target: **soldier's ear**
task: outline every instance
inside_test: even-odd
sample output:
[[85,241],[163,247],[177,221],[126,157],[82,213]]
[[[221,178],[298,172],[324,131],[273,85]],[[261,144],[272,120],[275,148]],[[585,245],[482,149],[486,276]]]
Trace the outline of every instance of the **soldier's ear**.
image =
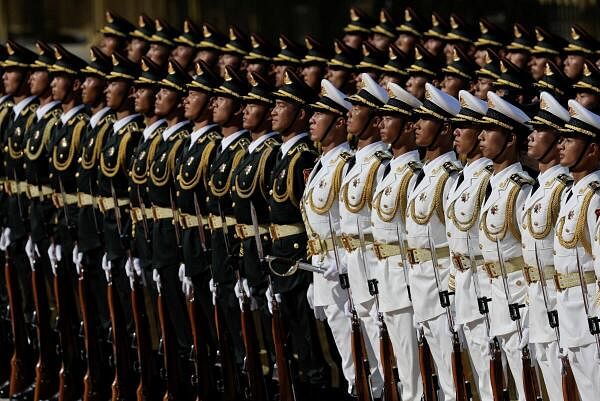
[[82,82],[81,78],[75,78],[73,81],[72,88],[73,86],[73,91],[76,92],[80,90],[81,90],[82,86]]

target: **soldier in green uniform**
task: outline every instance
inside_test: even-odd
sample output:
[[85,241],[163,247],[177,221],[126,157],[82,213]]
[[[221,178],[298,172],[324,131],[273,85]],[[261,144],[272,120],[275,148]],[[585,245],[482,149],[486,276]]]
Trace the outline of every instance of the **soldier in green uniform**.
[[108,10],[105,14],[105,25],[99,30],[103,35],[99,48],[107,55],[110,56],[115,52],[125,52],[128,42],[128,36],[130,32],[134,31],[135,27],[128,20],[112,11]]
[[328,61],[330,57],[330,49],[329,49],[319,41],[311,35],[307,35],[305,38],[305,44],[307,49],[307,53],[301,61],[302,63],[302,76],[306,84],[316,91],[320,88],[320,83],[325,74]]
[[246,79],[249,79],[250,73],[257,73],[264,77],[271,83],[273,76],[273,72],[271,69],[271,62],[273,57],[277,54],[277,50],[262,36],[256,33],[252,33],[250,37],[252,48],[248,54],[244,58],[246,65]]
[[198,52],[193,62],[204,61],[214,73],[218,73],[218,65],[219,55],[223,46],[227,43],[227,37],[222,32],[218,31],[215,27],[208,23],[204,23],[202,27],[202,39],[197,46]]
[[193,72],[194,66],[193,60],[194,61],[196,54],[196,46],[202,39],[201,30],[189,19],[185,19],[184,21],[182,34],[175,38],[174,41],[176,45],[175,49],[171,52],[171,57],[187,71],[189,72]]
[[172,50],[175,46],[175,38],[179,36],[179,32],[163,19],[158,17],[155,21],[155,33],[151,36],[150,43],[150,48],[146,54],[153,62],[162,67],[166,67]]
[[279,53],[274,57],[272,61],[274,65],[274,71],[275,87],[281,87],[284,83],[284,71],[287,69],[293,70],[296,74],[300,72],[302,58],[305,56],[306,52],[305,48],[283,34],[279,34]]
[[334,48],[335,54],[333,58],[328,61],[328,68],[325,77],[328,80],[338,89],[346,93],[353,93],[356,88],[355,82],[356,76],[356,65],[360,62],[362,55],[359,50],[349,46],[336,38],[334,41]]
[[244,57],[249,53],[251,46],[250,41],[246,33],[245,33],[238,27],[232,24],[229,28],[229,41],[223,46],[221,55],[219,57],[219,63],[220,75],[224,76],[226,66],[230,66],[236,73],[241,73],[242,71]]
[[127,55],[128,59],[135,63],[139,63],[142,56],[146,54],[149,49],[151,37],[155,32],[155,25],[153,20],[146,14],[142,13],[138,18],[138,26],[129,34],[130,40],[127,49]]

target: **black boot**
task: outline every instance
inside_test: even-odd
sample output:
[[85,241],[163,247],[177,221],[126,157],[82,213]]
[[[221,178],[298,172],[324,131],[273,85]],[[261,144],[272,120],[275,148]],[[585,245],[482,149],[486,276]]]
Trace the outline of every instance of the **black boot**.
[[35,388],[35,382],[26,387],[23,391],[22,391],[13,395],[10,399],[12,401],[30,401],[33,399]]

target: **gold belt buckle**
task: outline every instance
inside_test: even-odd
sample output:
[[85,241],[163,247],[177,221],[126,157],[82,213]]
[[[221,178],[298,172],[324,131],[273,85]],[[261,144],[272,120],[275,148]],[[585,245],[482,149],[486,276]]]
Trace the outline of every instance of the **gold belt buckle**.
[[560,279],[560,272],[559,274],[558,272],[553,275],[553,280],[557,291],[562,292],[563,290]]
[[379,243],[374,242],[373,245],[373,251],[379,261],[384,259],[382,250]]
[[459,271],[463,272],[466,270],[467,270],[463,264],[462,259],[462,255],[455,253],[452,254],[452,258],[453,260],[455,265]]
[[351,252],[353,251],[352,246],[352,239],[349,235],[345,234],[341,234],[343,235],[340,237],[343,247],[349,252]]
[[532,279],[530,270],[530,266],[526,265],[522,268],[522,270],[524,277],[528,284],[530,284],[532,283]]
[[269,227],[269,232],[272,239],[273,240],[278,240],[279,238],[277,231],[277,229],[275,225],[271,224]]
[[308,240],[308,249],[311,255],[317,255],[321,253],[322,249],[321,250],[321,245],[319,239],[316,237]]
[[497,276],[496,272],[495,271],[495,263],[493,262],[487,262],[485,263],[484,264],[484,268],[486,272],[490,278],[496,278]]
[[413,265],[420,263],[416,254],[416,249],[412,248],[408,248],[410,249],[407,249],[407,258],[410,264]]

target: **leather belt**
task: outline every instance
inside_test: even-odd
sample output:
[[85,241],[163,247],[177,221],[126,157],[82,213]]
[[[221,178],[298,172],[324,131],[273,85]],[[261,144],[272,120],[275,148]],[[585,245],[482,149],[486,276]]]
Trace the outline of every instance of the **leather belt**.
[[67,205],[72,205],[77,204],[78,200],[77,195],[73,194],[69,194],[53,193],[52,196],[52,201],[55,207],[58,208],[63,208],[64,206],[65,201]]
[[[179,212],[179,221],[182,228],[185,229],[193,228],[198,226],[198,219],[196,215],[193,215]],[[201,221],[203,225],[205,225],[207,221],[207,217],[205,216],[201,216]]]
[[[429,248],[411,248],[407,250],[407,259],[411,265],[428,262],[428,261],[432,260],[432,254]],[[449,248],[447,247],[437,248],[435,250],[437,259],[449,258],[450,254]]]
[[384,260],[390,257],[400,255],[401,251],[399,244],[388,244],[375,241],[373,244],[373,250],[378,260]]
[[[334,250],[333,244],[333,240],[331,238],[321,239],[317,234],[313,234],[313,237],[309,239],[307,245],[310,255],[322,255]],[[338,247],[342,247],[343,245],[338,237],[335,245]]]
[[[467,256],[455,252],[451,252],[451,258],[454,263],[455,268],[459,271],[463,272],[469,270],[471,267],[471,259]],[[477,265],[481,264],[484,258],[480,255],[473,256],[473,258]]]
[[28,191],[28,186],[27,182],[23,181],[19,181],[18,183],[13,180],[9,180],[5,182],[5,191],[10,195],[14,195],[18,194],[25,193]]
[[[97,198],[98,206],[99,210],[103,213],[104,213],[115,208],[114,200],[111,196],[111,198],[107,197],[99,197]],[[120,207],[125,206],[130,204],[130,200],[126,198],[120,198],[122,199],[117,199],[118,206]]]
[[[254,238],[255,234],[254,225],[239,224],[235,224],[235,231],[237,235],[240,239]],[[264,225],[259,225],[259,235],[265,234],[269,232],[268,226]]]
[[96,201],[94,197],[91,195],[86,193],[80,192],[79,191],[76,195],[78,199],[78,203],[77,201],[79,207],[86,206],[90,206],[95,205]]
[[31,199],[35,199],[40,197],[43,198],[50,195],[54,192],[52,188],[47,186],[28,185],[27,188],[27,196]]
[[[581,285],[579,274],[578,272],[573,272],[571,273],[557,273],[553,276],[555,285],[558,291],[562,291],[569,288],[577,287]],[[596,282],[596,277],[594,271],[587,271],[583,273],[583,279],[586,284],[590,284]]]
[[[210,230],[214,230],[223,228],[223,226],[222,221],[220,216],[216,216],[212,214],[208,216],[208,225],[210,229]],[[237,223],[235,218],[231,216],[225,216],[225,223],[229,228],[229,226],[233,226]]]
[[[523,266],[523,271],[524,277],[528,284],[536,283],[536,282],[540,281],[540,275],[537,267],[529,266]],[[543,268],[544,277],[545,277],[546,281],[552,279],[556,273],[554,266],[547,266]]]
[[[347,234],[341,234],[340,239],[342,245],[349,253],[357,249],[361,246],[359,236],[355,235]],[[364,234],[364,239],[365,245],[369,245],[373,243],[374,240],[372,234]]]
[[152,206],[151,209],[152,218],[155,220],[168,219],[173,219],[174,216],[173,211],[171,208],[155,206]]
[[299,223],[297,224],[282,225],[274,224],[270,224],[269,229],[270,235],[273,241],[281,239],[290,236],[300,234],[305,232],[305,227],[303,223]]
[[[525,265],[524,258],[521,256],[515,258],[504,261],[504,265],[506,270],[506,275],[516,271],[522,271]],[[502,270],[499,262],[484,262],[484,268],[488,275],[489,279],[494,279],[502,275]]]

